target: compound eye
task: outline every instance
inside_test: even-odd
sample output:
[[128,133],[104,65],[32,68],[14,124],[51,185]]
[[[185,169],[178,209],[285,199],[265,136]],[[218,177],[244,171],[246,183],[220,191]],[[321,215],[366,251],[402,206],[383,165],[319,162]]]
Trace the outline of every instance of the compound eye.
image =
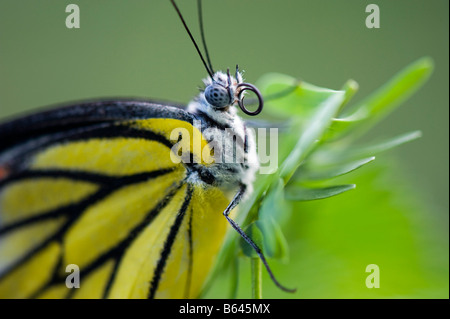
[[216,108],[223,108],[230,105],[231,101],[228,92],[226,88],[220,85],[216,84],[212,84],[208,86],[207,86],[204,93],[206,99],[209,104]]

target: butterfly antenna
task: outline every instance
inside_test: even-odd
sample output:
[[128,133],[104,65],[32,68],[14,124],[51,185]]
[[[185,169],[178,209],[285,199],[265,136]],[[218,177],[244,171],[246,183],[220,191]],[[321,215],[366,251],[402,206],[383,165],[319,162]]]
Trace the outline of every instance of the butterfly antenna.
[[209,68],[199,48],[190,31],[179,9],[174,0],[171,0],[171,2],[175,9],[188,34],[198,53],[207,71],[211,78],[213,77],[213,74],[212,69]]
[[210,58],[206,43],[205,37],[203,24],[202,5],[202,1],[200,0],[197,1],[198,5],[198,11],[199,23],[202,41],[206,57],[210,70],[211,70],[213,74],[214,72]]

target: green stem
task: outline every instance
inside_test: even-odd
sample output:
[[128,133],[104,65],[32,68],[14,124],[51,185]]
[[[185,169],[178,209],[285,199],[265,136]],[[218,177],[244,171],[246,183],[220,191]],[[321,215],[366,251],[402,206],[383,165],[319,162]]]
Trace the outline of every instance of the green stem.
[[258,258],[251,258],[251,262],[252,282],[252,298],[255,299],[262,299],[262,275],[261,260]]
[[231,268],[231,278],[230,297],[231,295],[230,299],[236,299],[237,297],[238,286],[239,278],[239,263],[238,258],[239,257],[235,256],[234,261]]

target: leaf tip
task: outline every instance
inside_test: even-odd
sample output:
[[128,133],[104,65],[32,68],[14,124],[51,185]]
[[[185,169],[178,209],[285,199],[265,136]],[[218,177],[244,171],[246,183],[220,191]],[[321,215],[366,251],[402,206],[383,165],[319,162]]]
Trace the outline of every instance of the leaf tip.
[[359,85],[358,82],[352,79],[350,79],[345,83],[345,87],[349,88],[354,91],[357,91],[359,89]]
[[424,69],[429,69],[430,71],[434,69],[434,61],[431,57],[427,56],[424,56],[416,61],[417,65],[422,67]]
[[434,69],[434,61],[431,57],[427,56],[423,56],[425,57],[420,58],[411,64],[412,69],[421,73],[423,78],[426,79],[430,76]]

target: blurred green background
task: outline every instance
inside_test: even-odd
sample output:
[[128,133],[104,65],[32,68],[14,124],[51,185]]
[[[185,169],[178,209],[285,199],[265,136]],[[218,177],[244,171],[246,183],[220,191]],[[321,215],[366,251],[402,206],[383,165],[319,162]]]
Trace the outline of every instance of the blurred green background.
[[[362,1],[358,0],[334,1],[205,0],[203,8],[207,40],[215,69],[233,68],[237,62],[244,71],[246,80],[253,83],[266,72],[282,72],[320,86],[338,89],[351,77],[361,85],[353,101],[358,101],[386,81],[403,67],[422,56],[432,56],[436,68],[428,83],[399,109],[372,130],[366,139],[389,137],[417,129],[423,130],[423,138],[378,157],[370,166],[343,178],[343,182],[357,183],[357,189],[337,197],[295,206],[290,224],[284,227],[291,250],[289,263],[283,265],[273,261],[274,269],[281,281],[298,287],[296,295],[288,295],[277,290],[265,275],[264,297],[285,298],[448,298],[448,188],[449,33],[449,3],[445,0]],[[168,0],[118,0],[74,1],[51,0],[28,1],[1,0],[0,8],[0,120],[48,105],[76,100],[104,97],[138,97],[187,103],[194,95],[206,73],[192,45]],[[195,0],[177,1],[195,36],[199,39]],[[365,266],[372,263],[380,265],[381,289],[368,289],[365,285]],[[365,27],[366,5],[374,2],[380,7],[381,29],[369,29]],[[79,4],[81,12],[81,29],[67,29],[65,7],[71,3]],[[250,297],[248,270],[250,266],[243,259],[239,297]],[[208,293],[207,297],[226,297],[228,278],[225,273]]]

